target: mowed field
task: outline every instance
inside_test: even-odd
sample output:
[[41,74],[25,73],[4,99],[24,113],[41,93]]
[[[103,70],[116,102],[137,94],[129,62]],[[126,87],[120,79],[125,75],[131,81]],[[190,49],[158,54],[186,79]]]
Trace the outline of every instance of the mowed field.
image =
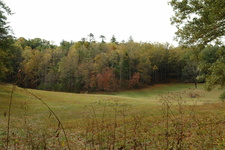
[[[223,89],[217,88],[210,92],[206,92],[202,84],[198,84],[198,89],[194,89],[194,84],[160,84],[143,89],[106,93],[94,93],[80,94],[24,89],[8,84],[0,84],[0,149],[6,149],[7,145],[11,149],[221,149],[225,148],[225,116],[225,105],[219,100],[219,96],[223,91]],[[11,100],[11,109],[8,108]]]

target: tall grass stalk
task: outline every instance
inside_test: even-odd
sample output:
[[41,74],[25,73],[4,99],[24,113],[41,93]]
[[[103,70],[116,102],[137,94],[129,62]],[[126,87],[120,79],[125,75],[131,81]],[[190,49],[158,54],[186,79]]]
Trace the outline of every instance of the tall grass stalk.
[[8,115],[7,130],[7,138],[6,139],[7,143],[6,146],[8,150],[9,147],[9,139],[10,125],[11,110],[12,105],[13,95],[13,94],[16,87],[17,86],[13,84],[12,87],[10,98],[8,111]]

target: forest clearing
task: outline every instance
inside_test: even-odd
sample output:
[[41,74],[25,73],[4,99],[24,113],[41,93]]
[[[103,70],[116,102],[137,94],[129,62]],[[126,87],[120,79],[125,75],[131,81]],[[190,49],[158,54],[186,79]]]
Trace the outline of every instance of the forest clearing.
[[[203,150],[207,149],[218,150],[225,149],[225,31],[225,0],[194,0],[119,1],[104,2],[99,0],[75,1],[32,1],[28,0],[8,2],[9,6],[0,0],[0,149],[8,150],[123,150]],[[167,38],[177,43],[168,42]],[[133,33],[138,39],[132,38]],[[52,37],[50,41],[46,39]]]
[[[225,106],[218,97],[224,90],[217,88],[210,92],[205,91],[200,83],[198,89],[193,88],[195,84],[161,84],[143,89],[109,93],[104,94],[80,94],[46,91],[20,88],[9,84],[0,84],[0,90],[1,104],[0,108],[1,112],[0,119],[1,124],[0,131],[0,148],[5,149],[8,140],[10,149],[120,149],[183,149],[207,149],[212,148],[217,149],[221,149],[225,148],[224,120],[225,110]],[[11,112],[9,116],[9,109],[11,99]]]

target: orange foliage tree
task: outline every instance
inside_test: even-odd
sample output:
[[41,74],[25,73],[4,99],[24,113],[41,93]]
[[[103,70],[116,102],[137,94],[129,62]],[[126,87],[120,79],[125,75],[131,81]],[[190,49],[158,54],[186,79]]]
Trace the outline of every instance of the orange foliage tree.
[[136,72],[135,72],[131,78],[130,77],[129,84],[129,88],[139,88],[140,86],[140,74]]
[[115,77],[114,69],[112,68],[107,68],[109,67],[105,68],[102,71],[102,73],[97,74],[97,86],[98,90],[111,91],[115,91],[117,88],[117,79]]

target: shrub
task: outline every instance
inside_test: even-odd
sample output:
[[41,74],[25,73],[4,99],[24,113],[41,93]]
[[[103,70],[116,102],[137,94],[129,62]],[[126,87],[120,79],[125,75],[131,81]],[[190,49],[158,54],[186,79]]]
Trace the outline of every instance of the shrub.
[[225,100],[225,90],[220,96],[219,98],[224,102]]

